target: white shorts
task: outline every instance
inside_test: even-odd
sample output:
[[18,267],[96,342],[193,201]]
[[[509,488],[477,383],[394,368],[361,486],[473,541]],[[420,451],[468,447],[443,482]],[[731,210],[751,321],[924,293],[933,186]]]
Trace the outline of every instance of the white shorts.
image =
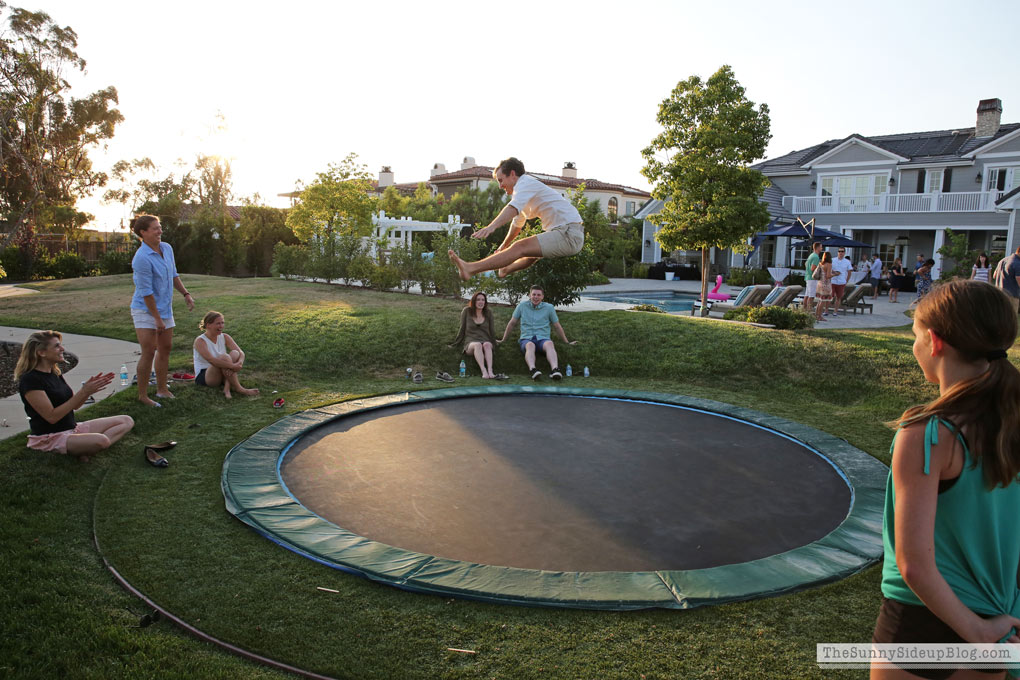
[[[155,318],[146,310],[140,310],[132,308],[131,313],[135,328],[148,329],[156,330]],[[162,318],[166,328],[172,328],[176,325],[172,315],[168,318]]]
[[810,297],[812,298],[816,296],[818,281],[814,279],[809,278],[806,282],[806,289],[804,295],[806,297]]
[[537,238],[543,257],[565,257],[574,255],[580,252],[584,243],[584,231],[582,223],[569,223],[552,228],[537,235]]

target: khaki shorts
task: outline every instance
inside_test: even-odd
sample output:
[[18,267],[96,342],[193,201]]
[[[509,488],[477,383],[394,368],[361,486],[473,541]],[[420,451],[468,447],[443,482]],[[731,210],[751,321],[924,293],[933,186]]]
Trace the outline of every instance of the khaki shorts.
[[584,231],[582,223],[571,223],[555,227],[536,235],[543,257],[565,257],[574,255],[580,252],[584,243]]

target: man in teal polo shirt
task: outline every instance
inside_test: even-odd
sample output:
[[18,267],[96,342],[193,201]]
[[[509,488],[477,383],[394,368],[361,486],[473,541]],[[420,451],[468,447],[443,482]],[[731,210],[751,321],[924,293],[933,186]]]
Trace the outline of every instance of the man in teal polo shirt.
[[559,321],[554,308],[551,304],[544,302],[544,292],[540,286],[531,286],[529,299],[521,301],[515,309],[502,338],[499,342],[505,342],[513,328],[519,321],[521,325],[519,347],[524,355],[532,379],[537,380],[543,374],[537,368],[536,351],[543,349],[551,369],[550,376],[554,381],[563,378],[558,366],[558,360],[551,334],[551,327],[555,329],[565,344],[576,345],[577,341],[569,341]]

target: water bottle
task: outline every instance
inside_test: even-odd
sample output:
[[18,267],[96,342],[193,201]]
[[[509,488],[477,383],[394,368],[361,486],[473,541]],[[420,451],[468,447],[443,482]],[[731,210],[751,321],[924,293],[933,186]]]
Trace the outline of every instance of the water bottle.
[[120,371],[120,376],[121,386],[128,386],[128,374],[126,364],[122,364]]
[[584,368],[583,374],[585,378],[588,378],[590,375],[589,369],[586,365]]
[[466,374],[466,364],[464,360],[461,360],[460,364],[459,365],[459,375],[461,378],[465,378]]
[[571,365],[568,364],[566,367],[566,376],[571,378],[572,374],[572,369]]
[[409,367],[406,370],[406,378],[411,381],[413,374],[412,369],[413,368]]

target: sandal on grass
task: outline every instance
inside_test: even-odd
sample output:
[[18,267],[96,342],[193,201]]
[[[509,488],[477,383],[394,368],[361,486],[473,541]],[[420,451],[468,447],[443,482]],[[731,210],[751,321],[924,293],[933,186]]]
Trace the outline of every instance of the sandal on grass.
[[177,445],[177,441],[165,441],[158,444],[154,444],[146,445],[146,448],[150,449],[157,452],[167,451],[173,448]]
[[151,465],[155,467],[164,468],[168,467],[169,462],[155,450],[149,447],[145,447],[144,450],[145,460]]
[[420,371],[416,371],[413,376],[412,381],[416,384],[421,384],[423,381],[423,377],[421,372]]
[[448,374],[449,373],[443,372],[437,372],[436,376],[435,376],[437,380],[448,383],[453,383],[454,381],[453,377]]
[[276,408],[281,408],[284,406],[285,402],[286,401],[282,398],[277,398],[273,403],[273,407]]

